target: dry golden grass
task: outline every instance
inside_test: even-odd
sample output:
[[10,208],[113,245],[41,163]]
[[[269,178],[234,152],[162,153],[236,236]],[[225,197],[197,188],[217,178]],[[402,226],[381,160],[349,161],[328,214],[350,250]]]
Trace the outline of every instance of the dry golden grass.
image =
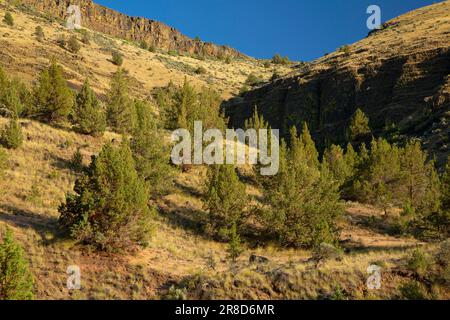
[[[207,59],[201,60],[186,56],[173,56],[165,52],[158,52],[154,53],[141,49],[137,44],[88,30],[91,38],[89,46],[81,43],[81,51],[76,55],[58,46],[57,41],[62,35],[67,39],[74,33],[81,42],[82,34],[67,30],[60,21],[52,22],[36,14],[24,13],[16,9],[12,11],[15,23],[13,28],[0,22],[0,46],[3,50],[0,54],[0,63],[13,75],[25,80],[30,83],[35,79],[38,72],[48,65],[50,57],[55,57],[64,67],[67,76],[72,86],[76,88],[80,86],[87,77],[98,94],[104,94],[109,85],[109,79],[117,67],[111,63],[111,50],[118,50],[124,55],[123,67],[129,71],[130,76],[134,78],[133,91],[137,96],[144,97],[148,96],[153,88],[165,86],[171,81],[176,84],[182,84],[185,78],[197,87],[206,86],[212,86],[221,93],[224,98],[229,98],[234,94],[238,93],[250,73],[254,73],[267,81],[276,72],[282,75],[292,71],[289,67],[274,65],[269,68],[264,68],[263,62],[255,59],[241,59],[235,60],[228,64],[223,61]],[[36,26],[42,26],[46,38],[41,42],[37,41],[34,34]],[[196,74],[195,70],[200,67],[205,68],[206,74]],[[0,17],[4,16],[5,8],[0,5]]]
[[[235,266],[231,266],[226,253],[227,245],[213,241],[200,232],[196,222],[205,216],[200,199],[206,168],[195,168],[187,173],[179,173],[176,191],[157,202],[161,212],[156,221],[157,231],[149,247],[132,255],[107,255],[94,253],[60,237],[57,226],[58,208],[66,193],[72,190],[76,175],[68,165],[75,150],[81,148],[85,164],[89,163],[90,156],[97,153],[105,142],[121,138],[115,134],[107,133],[101,138],[94,138],[55,128],[34,121],[22,120],[25,143],[20,149],[9,152],[9,169],[4,180],[0,185],[0,225],[10,226],[24,247],[31,264],[36,280],[37,299],[159,299],[173,283],[188,288],[190,297],[236,299],[316,298],[333,291],[337,285],[351,293],[353,298],[375,298],[392,297],[403,278],[390,271],[403,264],[405,258],[418,243],[412,239],[395,238],[375,230],[371,230],[358,223],[370,216],[382,217],[379,210],[357,204],[350,204],[342,224],[342,240],[351,240],[352,253],[344,255],[341,261],[328,261],[318,266],[310,260],[312,252],[298,249],[286,249],[273,245],[253,249],[247,248]],[[381,264],[386,270],[386,284],[381,291],[370,293],[365,290],[366,268],[373,263]],[[70,291],[66,289],[67,276],[66,271],[69,265],[79,265],[82,273],[82,291]],[[253,254],[268,257],[270,261],[265,265],[249,264],[249,257]],[[250,194],[260,193],[255,187],[248,187]],[[0,128],[6,123],[6,119],[0,117]],[[424,245],[427,251],[435,250],[433,246]]]
[[[156,222],[157,232],[148,248],[131,255],[105,255],[92,252],[60,237],[57,226],[58,207],[72,189],[77,174],[70,169],[69,162],[76,149],[80,148],[86,165],[91,155],[97,153],[105,142],[121,137],[109,132],[101,138],[94,138],[27,120],[21,120],[25,141],[20,149],[9,152],[9,168],[6,177],[0,184],[0,226],[6,225],[12,228],[28,255],[36,281],[36,295],[38,299],[153,299],[162,297],[172,284],[187,288],[191,298],[258,299],[313,299],[333,293],[338,286],[354,298],[369,299],[396,297],[398,285],[409,278],[396,273],[412,250],[419,244],[428,252],[435,250],[435,246],[422,244],[413,239],[393,237],[364,223],[372,216],[379,218],[383,215],[379,210],[358,204],[348,204],[348,209],[341,223],[342,238],[351,250],[340,261],[330,260],[318,265],[310,260],[313,252],[296,249],[287,249],[272,245],[253,249],[248,247],[235,265],[231,266],[227,258],[226,245],[209,239],[198,230],[197,222],[205,216],[200,199],[205,169],[200,168],[178,175],[176,191],[156,203],[161,210]],[[265,69],[259,60],[240,60],[227,64],[221,61],[199,60],[192,58],[145,51],[128,42],[95,33],[91,33],[91,45],[83,45],[79,55],[74,55],[58,46],[56,40],[62,34],[68,37],[70,33],[57,22],[48,22],[44,18],[14,10],[15,27],[10,28],[0,22],[0,61],[10,73],[31,83],[39,71],[47,65],[50,57],[55,56],[64,67],[71,84],[77,88],[87,76],[98,94],[104,94],[108,87],[109,78],[116,68],[110,61],[110,49],[117,48],[125,55],[124,66],[135,80],[134,94],[147,97],[153,88],[166,85],[170,80],[179,85],[186,77],[197,86],[212,84],[226,98],[237,92],[252,71],[266,80],[274,73],[273,68]],[[399,44],[396,35],[396,27],[379,32],[383,46],[371,47],[372,36],[349,49],[361,51],[358,58],[347,63],[352,68],[382,53],[389,56]],[[442,28],[449,23],[449,2],[445,1],[434,19],[425,19],[434,25],[415,26],[413,21],[400,28],[429,28],[437,47],[448,44],[449,38],[443,36]],[[383,267],[383,287],[380,291],[368,292],[365,285],[368,266],[375,263]],[[66,268],[71,265],[81,266],[82,290],[68,292]],[[310,67],[317,71],[337,59],[348,59],[341,53],[336,53],[319,60]],[[267,265],[249,264],[249,257],[253,254],[269,257]],[[37,24],[43,27],[46,36],[42,43],[35,40],[33,33]],[[249,185],[246,190],[253,198],[261,194],[258,188]],[[201,65],[208,73],[199,75],[191,72]],[[291,72],[289,68],[277,66],[277,73],[284,74]],[[429,16],[429,8],[424,8],[418,13]],[[444,290],[440,297],[449,298],[449,292]],[[6,123],[6,119],[0,118],[0,128]],[[4,15],[4,8],[0,6],[0,16]],[[408,14],[400,19],[410,19]],[[414,38],[414,31],[407,35]]]

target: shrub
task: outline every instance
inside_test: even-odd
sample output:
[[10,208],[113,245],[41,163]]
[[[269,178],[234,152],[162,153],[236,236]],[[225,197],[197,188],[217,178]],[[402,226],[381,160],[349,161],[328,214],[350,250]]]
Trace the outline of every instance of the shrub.
[[430,257],[425,254],[424,251],[419,248],[415,250],[414,250],[410,257],[408,261],[408,267],[410,270],[415,272],[420,275],[424,275],[428,270],[432,263]]
[[72,93],[68,86],[63,74],[63,69],[53,60],[48,68],[42,71],[34,88],[33,92],[35,112],[35,117],[42,121],[51,123],[65,120],[72,110],[74,102]]
[[113,51],[112,54],[112,60],[111,60],[114,65],[118,66],[122,66],[123,62],[123,58],[122,54],[118,51]]
[[148,50],[153,53],[155,53],[157,49],[155,44],[153,44],[149,46]]
[[205,191],[206,191],[202,199],[204,208],[209,211],[209,222],[215,234],[222,240],[229,240],[230,230],[235,226],[239,227],[243,224],[245,216],[244,211],[248,203],[248,199],[246,195],[245,185],[241,183],[235,171],[235,167],[231,165],[217,165],[208,167],[208,174]]
[[66,45],[67,45],[67,41],[64,34],[60,34],[62,35],[59,35],[57,40],[56,40],[58,45],[62,48],[65,49]]
[[295,127],[291,131],[291,145],[289,149],[284,142],[280,149],[280,172],[264,186],[264,199],[268,206],[262,217],[268,232],[274,234],[283,245],[295,247],[316,247],[322,243],[336,244],[338,237],[338,229],[336,223],[343,210],[339,200],[339,186],[326,164],[319,166],[318,161],[318,153],[305,125],[301,136],[298,136]]
[[149,105],[142,101],[135,101],[134,106],[136,110],[136,125],[132,132],[131,149],[133,153],[133,157],[136,164],[136,169],[138,173],[146,182],[151,195],[154,197],[158,197],[167,193],[173,187],[174,170],[170,163],[170,147],[166,145],[161,137],[161,132],[157,126]]
[[371,134],[371,130],[369,126],[369,120],[361,109],[357,109],[353,116],[352,116],[350,125],[349,130],[349,137],[352,142],[362,142],[370,138]]
[[341,249],[334,246],[330,244],[325,243],[321,243],[321,244],[315,247],[314,250],[314,260],[319,261],[336,260],[340,259],[343,255],[343,251]]
[[400,288],[400,290],[401,298],[407,300],[428,300],[429,298],[428,294],[425,289],[423,285],[416,281],[410,281],[410,282],[403,284]]
[[243,250],[240,237],[237,230],[236,223],[234,223],[229,232],[229,236],[228,253],[230,260],[234,263],[236,262],[238,257],[242,254]]
[[249,91],[250,89],[245,83],[241,88],[239,92],[239,95],[242,95]]
[[273,64],[288,65],[290,63],[289,59],[286,55],[286,57],[282,57],[278,54],[277,54],[272,58],[272,62]]
[[208,73],[207,72],[207,69],[202,66],[199,66],[195,71],[195,73],[199,75],[204,74]]
[[109,91],[107,93],[107,122],[111,129],[120,133],[130,133],[133,128],[135,120],[135,112],[133,103],[129,95],[129,77],[124,69],[119,68],[113,75],[111,79]]
[[202,121],[204,129],[223,129],[226,127],[224,118],[220,112],[221,97],[218,93],[210,88],[202,88],[199,93],[194,89],[186,79],[184,83],[181,87],[176,87],[172,84],[168,86],[165,90],[158,90],[156,99],[162,114],[164,123],[166,129],[173,130],[180,128],[188,129],[192,133],[195,121]]
[[247,78],[245,82],[246,85],[253,86],[261,82],[261,79],[253,73],[251,73]]
[[265,120],[263,116],[263,115],[258,113],[258,108],[255,106],[253,114],[251,118],[244,121],[244,127],[246,130],[251,129],[255,129],[259,134],[259,130],[264,129],[269,129],[269,124]]
[[0,65],[0,113],[11,117],[22,117],[28,115],[33,112],[32,111],[30,106],[31,102],[31,95],[27,88],[23,83],[16,79],[10,81],[6,74]]
[[347,56],[349,55],[351,50],[350,51],[350,47],[349,45],[345,45],[341,47],[340,47],[338,51],[341,53],[343,53]]
[[1,135],[0,140],[0,144],[4,147],[10,149],[15,149],[19,148],[22,144],[23,142],[23,138],[21,126],[18,120],[19,119],[14,118],[9,120],[9,122],[4,129]]
[[141,41],[139,45],[141,49],[148,50],[149,47],[146,41]]
[[14,19],[10,12],[6,12],[4,18],[3,17],[3,22],[10,26],[14,26]]
[[90,43],[91,38],[89,32],[87,30],[83,29],[81,30],[82,38],[81,42],[86,45],[89,45]]
[[167,300],[181,301],[187,299],[186,289],[184,287],[183,289],[177,288],[173,285],[169,288],[169,289],[168,293],[164,296],[164,299]]
[[45,36],[44,32],[41,26],[37,26],[35,30],[35,34],[36,38],[39,42],[42,42],[44,40]]
[[69,39],[67,44],[68,48],[69,51],[76,54],[77,53],[78,53],[81,48],[81,46],[76,36],[74,35],[72,35]]
[[152,212],[148,206],[148,194],[143,180],[139,178],[135,169],[131,151],[127,143],[123,142],[120,147],[114,147],[109,143],[104,146],[98,157],[94,157],[89,167],[81,177],[77,179],[74,190],[76,194],[67,196],[66,203],[61,205],[59,209],[61,215],[59,221],[62,228],[70,233],[73,238],[79,242],[91,245],[100,250],[107,251],[115,251],[127,248],[131,249],[137,245],[147,245],[152,229]]
[[323,156],[323,160],[326,161],[335,179],[339,182],[340,186],[344,185],[353,175],[354,168],[351,163],[352,162],[347,161],[344,151],[340,146],[333,145],[328,149],[326,149]]
[[79,148],[78,148],[74,153],[70,161],[70,165],[71,167],[74,171],[81,172],[83,168],[83,157]]
[[436,261],[439,265],[441,267],[441,271],[439,277],[442,278],[447,285],[450,285],[450,240],[446,240],[448,241],[443,242],[440,247],[438,252],[436,255]]
[[8,158],[7,154],[4,149],[0,147],[0,178],[1,180],[4,176],[4,171],[6,170],[8,163],[7,164]]
[[30,272],[28,263],[24,256],[24,252],[21,246],[17,243],[15,241],[11,230],[7,229],[2,242],[0,245],[0,300],[31,300],[34,298],[33,291],[33,278],[31,272]]
[[86,80],[77,96],[74,111],[73,118],[75,125],[75,130],[81,133],[96,136],[102,135],[106,128],[106,116],[102,108],[101,102],[97,98],[94,92],[90,87],[88,80]]
[[346,294],[342,289],[340,285],[336,285],[336,286],[333,292],[330,297],[330,300],[337,301],[348,300],[348,298]]

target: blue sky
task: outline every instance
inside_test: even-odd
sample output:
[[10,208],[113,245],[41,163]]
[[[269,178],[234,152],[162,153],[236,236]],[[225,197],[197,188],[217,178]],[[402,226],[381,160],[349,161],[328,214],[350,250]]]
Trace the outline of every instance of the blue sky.
[[368,17],[366,10],[369,5],[375,4],[381,6],[383,22],[414,9],[437,2],[430,0],[149,0],[129,0],[125,1],[109,0],[93,0],[95,2],[133,16],[142,16],[163,22],[191,37],[199,36],[202,40],[231,46],[248,55],[259,58],[270,58],[276,53],[287,55],[293,60],[310,61],[332,51],[345,44],[353,43],[366,36],[368,32],[366,21]]

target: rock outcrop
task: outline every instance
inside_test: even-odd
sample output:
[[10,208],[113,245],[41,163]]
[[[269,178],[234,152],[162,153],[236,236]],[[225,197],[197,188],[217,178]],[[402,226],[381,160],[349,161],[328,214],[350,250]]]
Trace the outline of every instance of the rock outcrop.
[[82,26],[99,32],[134,41],[145,41],[149,44],[153,44],[158,48],[164,50],[175,50],[184,53],[213,56],[217,57],[221,56],[244,57],[246,56],[227,46],[221,46],[192,39],[182,34],[177,30],[157,21],[139,17],[131,17],[121,13],[97,4],[90,0],[21,0],[22,4],[31,6],[38,10],[46,12],[63,19],[66,19],[68,15],[67,10],[71,4],[80,6],[81,15],[81,22]]
[[305,120],[321,146],[331,143],[345,143],[345,136],[351,117],[357,108],[361,108],[370,118],[370,124],[376,135],[387,135],[392,139],[421,138],[425,145],[443,161],[450,150],[450,2],[446,1],[408,13],[385,24],[382,29],[372,33],[365,39],[306,65],[299,66],[297,70],[288,76],[273,81],[251,91],[224,104],[225,111],[233,126],[241,127],[257,105],[258,109],[270,123],[273,128],[280,128],[282,135],[286,135],[292,126],[300,127]]

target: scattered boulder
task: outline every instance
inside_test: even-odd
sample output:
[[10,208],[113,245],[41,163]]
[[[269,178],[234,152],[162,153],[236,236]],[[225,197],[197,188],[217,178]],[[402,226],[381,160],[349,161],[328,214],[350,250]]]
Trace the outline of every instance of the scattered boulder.
[[266,264],[270,262],[271,261],[267,258],[262,256],[259,256],[252,254],[249,259],[250,264],[251,263],[260,264]]

